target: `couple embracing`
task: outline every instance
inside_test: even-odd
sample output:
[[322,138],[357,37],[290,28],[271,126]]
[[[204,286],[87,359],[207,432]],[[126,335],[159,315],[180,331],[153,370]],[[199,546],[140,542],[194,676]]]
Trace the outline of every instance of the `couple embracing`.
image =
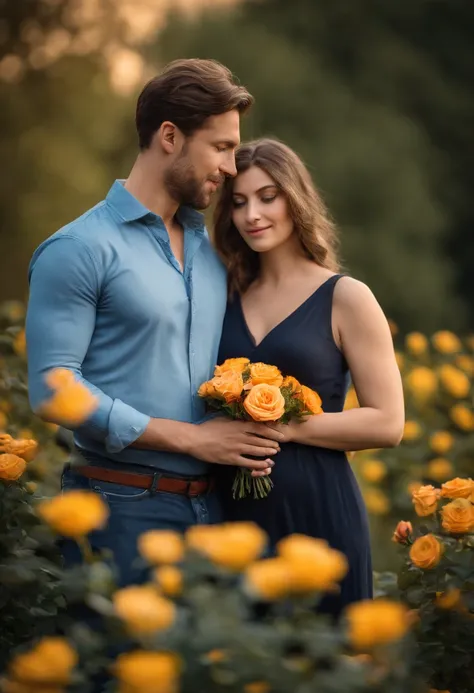
[[[349,571],[337,596],[329,596],[325,607],[335,614],[348,603],[372,596],[372,577],[366,509],[345,451],[394,446],[401,440],[404,418],[402,388],[387,320],[367,285],[339,272],[335,228],[303,162],[288,146],[269,138],[240,144],[240,119],[252,105],[253,97],[216,60],[175,60],[145,86],[138,99],[136,114],[139,152],[128,179],[115,181],[104,200],[43,242],[31,260],[27,334],[30,400],[34,410],[50,395],[43,376],[53,367],[68,368],[98,397],[99,407],[74,433],[74,452],[62,475],[62,489],[89,489],[104,496],[111,510],[108,526],[90,537],[94,550],[112,550],[122,586],[146,579],[137,562],[137,537],[147,530],[165,528],[182,532],[195,523],[253,520],[269,534],[270,550],[283,537],[294,532],[322,538],[348,557]],[[320,393],[324,412],[301,423],[274,425],[207,417],[197,389],[212,376],[216,364],[234,356],[271,364]],[[266,498],[233,500],[232,483],[237,467],[246,467],[255,478],[271,475],[274,487]],[[215,195],[214,244],[210,242],[200,211],[209,207]],[[354,383],[361,408],[342,411],[350,377]],[[81,560],[74,542],[61,542],[67,564]]]

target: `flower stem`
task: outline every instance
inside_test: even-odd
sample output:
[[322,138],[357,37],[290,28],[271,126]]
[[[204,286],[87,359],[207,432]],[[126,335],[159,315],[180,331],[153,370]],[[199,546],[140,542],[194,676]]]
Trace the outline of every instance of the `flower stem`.
[[85,562],[89,564],[93,563],[94,559],[92,549],[90,543],[86,537],[82,536],[77,538],[77,542],[81,551],[82,556]]

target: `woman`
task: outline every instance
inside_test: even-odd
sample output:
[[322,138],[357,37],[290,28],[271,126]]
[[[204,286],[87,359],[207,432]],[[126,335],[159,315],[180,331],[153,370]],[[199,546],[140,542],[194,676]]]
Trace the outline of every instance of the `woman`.
[[[251,360],[276,365],[284,375],[291,375],[320,394],[324,413],[303,422],[277,426],[285,437],[272,472],[273,489],[265,499],[233,500],[231,488],[235,470],[221,469],[220,489],[227,521],[252,520],[266,530],[273,548],[282,537],[296,532],[325,539],[331,546],[345,553],[351,566],[338,595],[326,597],[324,608],[336,615],[345,604],[372,596],[372,576],[368,522],[363,501],[345,451],[397,446],[401,438],[404,422],[403,391],[387,320],[370,290],[363,283],[339,273],[334,226],[305,166],[292,150],[278,141],[265,139],[241,146],[236,155],[237,177],[226,181],[215,214],[215,244],[229,271],[229,300],[220,347],[219,362],[232,357],[247,357]],[[361,408],[343,411],[350,376]]]

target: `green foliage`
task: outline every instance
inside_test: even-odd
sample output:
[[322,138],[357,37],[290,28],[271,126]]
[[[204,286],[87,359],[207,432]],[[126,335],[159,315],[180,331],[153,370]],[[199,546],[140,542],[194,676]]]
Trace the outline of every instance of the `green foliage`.
[[55,546],[55,539],[49,530],[41,525],[33,510],[31,495],[22,485],[15,482],[4,484],[0,479],[0,661],[0,671],[3,670],[12,650],[16,647],[27,642],[39,634],[53,630],[63,601],[59,586],[61,573],[58,553]]
[[[448,690],[452,693],[467,693],[471,690],[474,673],[474,534],[451,535],[441,526],[438,513],[436,515],[420,519],[418,526],[401,549],[404,556],[404,564],[399,572],[398,583],[401,597],[416,614],[417,656],[417,666],[421,675],[429,680],[432,687],[441,690]],[[429,569],[422,569],[414,565],[415,556],[411,557],[409,551],[417,539],[431,532],[443,546],[443,553],[438,563]]]

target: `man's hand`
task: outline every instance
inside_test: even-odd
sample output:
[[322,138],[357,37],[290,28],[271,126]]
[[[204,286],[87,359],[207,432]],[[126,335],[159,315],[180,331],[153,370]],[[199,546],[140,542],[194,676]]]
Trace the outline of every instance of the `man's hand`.
[[[275,462],[270,458],[280,450],[279,444],[284,438],[283,434],[279,431],[271,429],[264,424],[236,421],[219,417],[195,426],[190,438],[188,452],[195,457],[210,463],[243,467],[252,470],[252,476],[267,476],[270,472]],[[254,456],[264,458],[261,460],[247,459],[247,456]]]

